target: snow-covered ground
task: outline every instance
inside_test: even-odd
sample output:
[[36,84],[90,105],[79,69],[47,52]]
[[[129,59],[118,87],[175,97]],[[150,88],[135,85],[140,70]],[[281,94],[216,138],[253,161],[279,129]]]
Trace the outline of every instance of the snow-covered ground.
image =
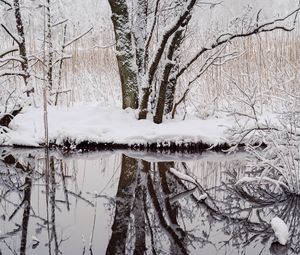
[[[123,110],[118,107],[107,107],[94,104],[79,104],[72,107],[49,107],[49,137],[50,141],[60,145],[67,139],[77,144],[84,141],[103,143],[128,144],[165,144],[172,142],[179,144],[191,142],[213,145],[221,144],[225,143],[224,134],[228,127],[232,126],[234,122],[233,117],[212,118],[204,120],[194,117],[190,117],[184,120],[166,120],[160,125],[154,124],[150,117],[146,120],[137,120],[134,111],[130,109]],[[44,135],[43,112],[42,108],[36,108],[30,107],[23,110],[12,122],[10,126],[11,130],[8,133],[0,134],[0,144],[5,145],[13,145],[38,146],[44,143]]]

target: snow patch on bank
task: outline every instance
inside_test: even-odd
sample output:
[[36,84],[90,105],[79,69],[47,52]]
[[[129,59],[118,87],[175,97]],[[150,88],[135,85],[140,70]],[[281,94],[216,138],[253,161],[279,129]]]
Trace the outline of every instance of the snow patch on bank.
[[288,227],[284,221],[278,217],[276,217],[271,220],[271,226],[274,231],[276,238],[277,236],[278,242],[282,245],[286,245],[287,242],[289,237],[289,231]]
[[[214,118],[203,120],[196,117],[191,117],[184,120],[166,120],[161,124],[158,125],[153,123],[149,115],[149,119],[137,121],[134,110],[130,109],[123,110],[117,107],[105,107],[93,104],[87,105],[79,104],[72,107],[57,107],[49,106],[48,110],[49,124],[49,140],[61,146],[67,140],[77,143],[86,142],[124,144],[132,145],[136,144],[140,144],[144,145],[156,143],[166,145],[170,143],[175,143],[179,145],[186,143],[201,143],[211,145],[225,144],[224,134],[227,128],[233,125],[233,117]],[[1,145],[7,145],[36,146],[43,144],[44,138],[43,110],[39,108],[28,107],[13,120],[10,126],[11,130],[5,134],[0,134],[0,141]]]

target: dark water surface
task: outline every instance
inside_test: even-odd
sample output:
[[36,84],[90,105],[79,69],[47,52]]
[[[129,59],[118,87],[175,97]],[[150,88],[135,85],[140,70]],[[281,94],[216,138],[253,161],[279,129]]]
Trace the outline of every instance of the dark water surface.
[[[136,153],[130,151],[78,154],[65,156],[58,152],[49,152],[49,156],[42,150],[17,150],[1,148],[0,156],[0,254],[31,254],[35,255],[50,254],[168,254],[172,255],[181,254],[300,254],[299,218],[300,214],[298,197],[288,197],[283,200],[279,200],[266,190],[257,194],[255,187],[238,190],[234,184],[241,178],[248,175],[244,152],[228,156],[211,152],[197,155],[171,155]],[[287,247],[278,244],[269,223],[273,216],[281,216],[290,226],[291,237]],[[184,180],[175,173],[170,171],[171,167],[192,177],[197,183]]]

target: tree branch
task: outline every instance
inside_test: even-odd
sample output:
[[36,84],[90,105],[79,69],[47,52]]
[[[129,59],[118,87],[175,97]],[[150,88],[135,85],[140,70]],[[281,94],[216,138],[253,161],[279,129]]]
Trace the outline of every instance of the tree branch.
[[[270,32],[275,30],[279,30],[290,31],[294,30],[295,26],[296,19],[300,10],[300,8],[297,8],[297,9],[285,16],[286,17],[275,19],[275,20],[258,25],[258,21],[257,20],[257,25],[252,27],[253,28],[247,31],[249,32],[242,33],[238,33],[234,34],[228,33],[221,34],[216,40],[210,47],[204,47],[185,65],[178,73],[176,77],[177,79],[201,56],[205,53],[205,52],[210,51],[234,39],[238,38],[247,37],[252,35],[261,33],[266,32]],[[284,21],[285,21],[293,15],[295,15],[295,20],[294,18],[293,26],[289,28],[289,27],[276,25],[277,22],[278,23]],[[258,19],[259,15],[260,11],[259,10],[257,17]],[[276,26],[272,27],[269,27],[273,25],[275,25]]]
[[189,19],[191,12],[197,1],[198,0],[190,0],[183,9],[185,10],[178,17],[174,24],[169,27],[166,31],[162,37],[161,41],[157,44],[159,45],[153,60],[147,73],[147,75],[146,84],[142,84],[142,97],[139,108],[140,110],[138,117],[138,119],[145,119],[147,115],[147,107],[151,90],[150,89],[152,83],[156,72],[157,70],[166,47],[171,36],[181,28],[179,27],[184,27]]
[[158,8],[159,6],[160,0],[157,0],[156,3],[155,9],[154,12],[154,18],[150,32],[150,33],[147,39],[145,46],[145,63],[149,62],[148,61],[149,48],[150,44],[154,31],[157,19]]
[[20,45],[20,41],[16,38],[16,36],[11,33],[7,27],[3,24],[1,24],[1,25],[6,32],[7,32],[10,37],[12,37],[13,40],[19,45]]
[[6,55],[11,53],[14,52],[18,51],[18,48],[17,47],[14,47],[7,49],[1,52],[0,50],[0,58],[2,58]]
[[13,75],[19,76],[26,77],[26,73],[22,71],[5,70],[3,70],[1,71],[0,72],[0,77],[3,76],[15,76]]
[[91,31],[93,30],[93,27],[90,28],[90,29],[74,38],[68,42],[67,42],[62,46],[67,47],[77,41],[83,37]]
[[0,0],[0,2],[1,2],[8,6],[12,8],[12,4],[7,1],[4,0]]
[[178,18],[174,25],[169,28],[165,33],[163,36],[156,53],[153,61],[151,65],[150,65],[148,77],[148,82],[147,86],[150,86],[153,80],[154,76],[156,72],[162,56],[166,46],[169,39],[180,27],[183,24],[190,14],[193,8],[197,1],[198,0],[189,0],[191,1],[187,4],[186,9]]
[[181,98],[175,103],[172,112],[172,118],[174,119],[177,107],[185,100],[191,88],[191,85],[205,73],[210,66],[213,65],[216,60],[217,59],[218,59],[220,55],[226,47],[226,43],[223,47],[207,59],[200,69],[198,75],[188,83],[187,87]]
[[8,63],[10,61],[14,61],[22,63],[24,62],[24,59],[23,59],[19,57],[9,56],[11,57],[8,57],[0,58],[0,63]]

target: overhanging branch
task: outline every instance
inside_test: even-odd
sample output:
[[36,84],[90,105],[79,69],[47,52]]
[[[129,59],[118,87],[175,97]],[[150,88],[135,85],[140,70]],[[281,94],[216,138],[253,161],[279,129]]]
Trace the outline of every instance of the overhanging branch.
[[[236,34],[228,33],[224,33],[219,36],[213,44],[209,47],[203,47],[193,58],[189,60],[185,66],[181,68],[176,77],[177,80],[193,63],[198,60],[200,56],[201,56],[206,52],[210,51],[230,41],[239,38],[248,37],[257,34],[265,32],[270,32],[276,30],[281,30],[290,32],[290,31],[294,30],[297,17],[300,10],[300,8],[297,8],[297,9],[285,16],[286,17],[276,19],[259,25],[257,20],[257,24],[251,28],[251,29],[244,33],[234,33]],[[291,16],[295,15],[294,22],[293,20],[293,25],[290,27],[283,25],[277,24],[284,21],[285,21],[291,17],[293,17]],[[260,12],[259,10],[257,17],[258,20]]]
[[4,0],[0,0],[0,2],[1,2],[8,6],[12,8],[12,4],[7,1]]
[[14,41],[19,45],[21,44],[19,40],[18,40],[14,34],[13,36],[13,32],[12,34],[7,27],[5,25],[1,24],[2,27]]

